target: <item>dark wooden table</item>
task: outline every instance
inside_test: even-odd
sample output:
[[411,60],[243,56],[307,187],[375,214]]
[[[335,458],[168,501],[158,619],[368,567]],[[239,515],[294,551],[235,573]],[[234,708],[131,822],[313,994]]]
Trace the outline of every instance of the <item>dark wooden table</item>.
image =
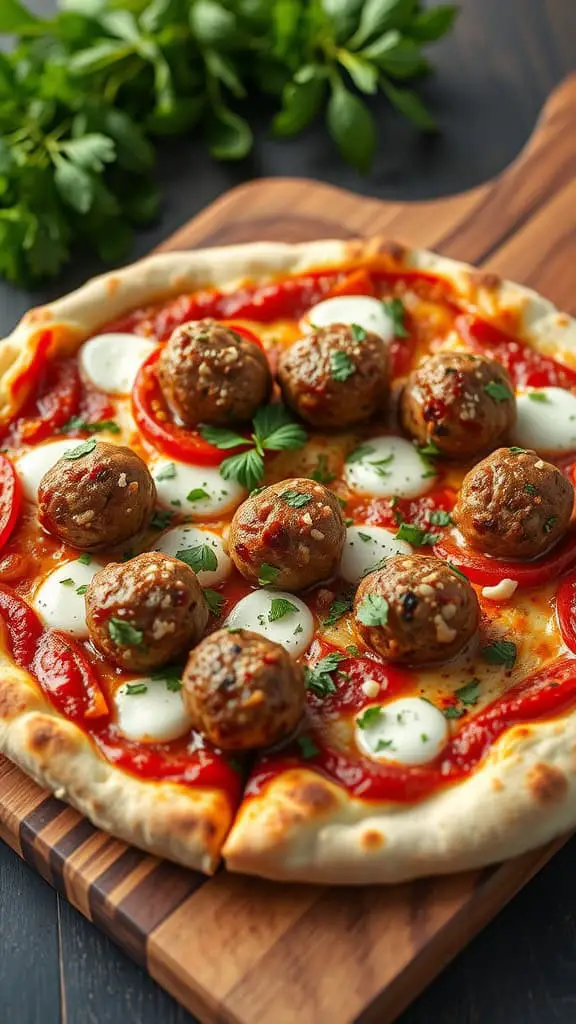
[[[309,176],[384,198],[430,197],[464,190],[497,173],[509,163],[529,136],[539,109],[554,85],[576,66],[576,0],[461,0],[462,14],[456,33],[436,48],[438,75],[427,83],[424,92],[445,127],[442,136],[424,141],[383,106],[377,111],[383,136],[373,175],[363,180],[339,162],[321,129],[314,128],[288,145],[269,140],[262,124],[254,154],[240,165],[217,166],[192,142],[168,146],[160,161],[160,175],[167,194],[161,222],[139,236],[134,256],[142,255],[229,187],[254,177],[280,175]],[[0,844],[0,1023],[5,1024],[187,1024],[193,1020],[11,852]],[[566,847],[400,1019],[403,1024],[575,1024],[576,1009],[576,839]],[[66,291],[100,267],[87,262],[46,292],[30,295],[0,285],[0,331],[7,331],[31,303]],[[37,0],[29,5],[42,13],[52,10],[55,0]]]

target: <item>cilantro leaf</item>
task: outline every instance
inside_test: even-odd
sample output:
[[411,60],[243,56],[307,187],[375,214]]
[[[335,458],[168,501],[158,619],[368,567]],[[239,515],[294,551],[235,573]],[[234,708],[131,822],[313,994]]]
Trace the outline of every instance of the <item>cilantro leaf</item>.
[[154,513],[150,522],[150,526],[152,529],[165,530],[171,521],[174,513],[168,510],[161,510],[157,509]]
[[190,491],[186,497],[186,500],[191,503],[211,497],[204,488],[195,488]]

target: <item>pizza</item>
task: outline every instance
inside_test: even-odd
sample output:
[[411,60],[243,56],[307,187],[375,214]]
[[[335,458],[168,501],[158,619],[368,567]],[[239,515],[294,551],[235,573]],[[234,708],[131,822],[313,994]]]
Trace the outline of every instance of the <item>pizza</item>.
[[438,255],[376,240],[262,244],[158,255],[90,282],[67,297],[28,313],[0,348],[0,749],[33,778],[117,837],[209,874],[223,861],[230,870],[283,880],[341,883],[391,882],[485,865],[536,846],[576,825],[576,526],[573,521],[576,450],[576,322],[532,291]]

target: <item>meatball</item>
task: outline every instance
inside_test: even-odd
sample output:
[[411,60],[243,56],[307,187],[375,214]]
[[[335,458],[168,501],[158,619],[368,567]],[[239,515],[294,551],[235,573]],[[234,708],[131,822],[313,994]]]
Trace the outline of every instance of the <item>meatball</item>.
[[89,636],[95,646],[109,661],[123,669],[140,672],[149,671],[184,656],[200,639],[206,627],[209,613],[199,582],[193,570],[180,560],[158,552],[147,552],[123,563],[111,563],[93,577],[85,596]]
[[434,444],[442,454],[452,458],[465,459],[484,453],[505,441],[516,420],[516,401],[511,380],[506,370],[495,360],[459,351],[444,351],[428,359],[409,376],[401,397],[401,417],[404,429],[422,445]]
[[255,342],[214,320],[206,319],[184,324],[176,329],[162,350],[158,363],[158,379],[166,401],[184,425],[191,428],[202,422],[219,425],[250,420],[259,406],[268,399],[273,384],[267,359],[263,351]]
[[231,524],[229,538],[229,553],[238,570],[252,583],[268,584],[291,591],[301,590],[330,578],[336,571],[342,553],[346,532],[341,506],[336,496],[321,484],[306,478],[293,478],[274,484],[251,496],[237,509]]
[[231,751],[273,745],[291,734],[300,720],[305,704],[305,687],[302,669],[290,657],[283,647],[257,634],[244,630],[223,629],[211,634],[190,654],[183,677],[183,694],[185,706],[195,728],[217,746]]
[[38,489],[39,521],[45,529],[76,548],[90,550],[113,547],[126,541],[145,528],[151,519],[156,501],[156,487],[147,466],[137,454],[127,447],[92,441],[86,441],[70,449],[42,478]]
[[356,325],[333,324],[316,330],[293,344],[280,358],[278,369],[278,380],[285,402],[306,421],[319,428],[340,429],[365,421],[383,409],[388,389],[388,364],[386,344],[381,337]]
[[359,585],[354,602],[354,617],[357,629],[363,640],[381,656],[390,661],[414,664],[444,662],[458,653],[476,632],[479,622],[479,606],[475,592],[468,581],[455,573],[446,563],[432,556],[416,555],[400,555],[389,558],[384,567],[366,576]]
[[561,471],[534,452],[515,448],[500,448],[476,465],[464,478],[452,516],[454,521],[470,546],[496,558],[511,559],[532,559],[542,554],[556,543],[565,532],[571,519],[574,502],[574,488]]

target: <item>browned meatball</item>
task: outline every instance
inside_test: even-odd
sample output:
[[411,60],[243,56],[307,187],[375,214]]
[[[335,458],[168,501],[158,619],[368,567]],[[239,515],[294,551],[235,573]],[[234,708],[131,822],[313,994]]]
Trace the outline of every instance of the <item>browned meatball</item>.
[[470,546],[496,558],[511,559],[530,559],[541,555],[559,540],[569,526],[574,504],[574,488],[561,471],[534,452],[515,448],[500,448],[475,466],[464,478],[452,516],[456,524]]
[[457,574],[444,562],[434,557],[421,555],[402,555],[389,558],[383,568],[366,576],[359,585],[354,602],[354,615],[356,626],[363,640],[386,660],[413,664],[444,662],[457,654],[476,632],[479,621],[479,607],[476,595],[469,582]]
[[288,736],[295,728],[302,715],[305,702],[305,687],[302,669],[294,663],[283,647],[257,634],[244,630],[222,629],[210,635],[190,654],[183,677],[183,695],[185,705],[194,727],[217,746],[230,750],[242,750],[271,745]]
[[162,350],[158,363],[158,379],[167,402],[185,426],[193,427],[202,422],[219,425],[250,420],[259,406],[268,399],[272,386],[272,379],[266,356],[256,343],[214,320],[207,319],[186,323],[175,330]]
[[516,420],[516,401],[511,380],[506,370],[495,360],[463,352],[440,352],[428,359],[408,377],[401,399],[401,417],[404,429],[423,445],[434,444],[441,453],[449,457],[467,459],[482,453],[504,442]]
[[383,409],[388,391],[387,348],[382,338],[356,325],[333,324],[316,330],[293,344],[280,358],[278,369],[278,379],[285,402],[305,420],[320,428],[342,428],[365,421]]
[[138,672],[148,671],[182,657],[199,641],[206,627],[209,613],[198,579],[192,569],[179,560],[158,552],[147,552],[123,563],[111,563],[94,576],[86,593],[87,624],[91,641],[109,661],[123,669]]
[[248,498],[237,510],[231,523],[229,539],[229,553],[239,571],[253,583],[267,584],[292,591],[300,590],[330,578],[335,572],[340,559],[346,534],[346,530],[340,504],[336,496],[321,484],[306,478],[293,478],[274,484]]
[[87,441],[72,447],[42,478],[38,489],[39,521],[45,529],[65,542],[79,549],[92,550],[115,546],[129,539],[146,527],[151,519],[156,501],[156,487],[146,464],[136,453],[126,447],[92,441]]

